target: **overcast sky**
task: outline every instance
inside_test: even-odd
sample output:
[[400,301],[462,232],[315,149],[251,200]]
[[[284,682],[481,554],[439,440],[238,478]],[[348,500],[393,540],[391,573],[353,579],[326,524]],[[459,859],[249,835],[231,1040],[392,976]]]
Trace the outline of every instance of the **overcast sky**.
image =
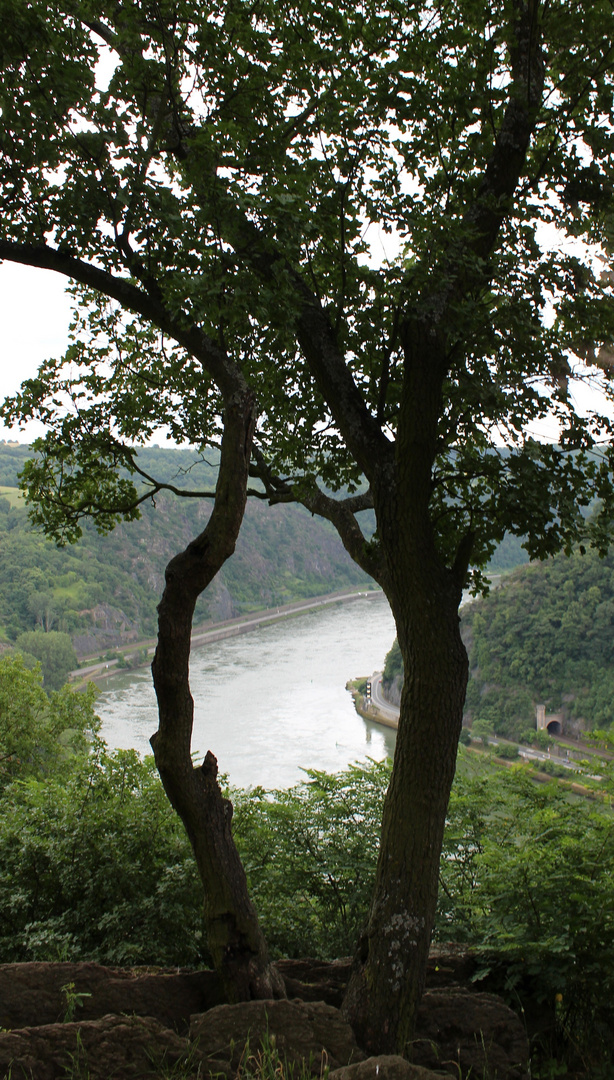
[[[70,299],[65,293],[66,278],[49,271],[34,269],[5,261],[0,264],[0,401],[16,391],[24,379],[33,376],[42,362],[48,357],[62,355],[68,344],[67,332],[70,319]],[[25,434],[9,431],[0,424],[0,439],[25,441],[39,433],[32,429]]]

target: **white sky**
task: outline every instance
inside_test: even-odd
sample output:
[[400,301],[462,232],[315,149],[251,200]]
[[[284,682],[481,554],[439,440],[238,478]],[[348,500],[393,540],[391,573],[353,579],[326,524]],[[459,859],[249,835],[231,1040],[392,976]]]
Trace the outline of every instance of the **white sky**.
[[[68,344],[68,327],[70,319],[70,299],[65,293],[66,279],[57,273],[23,266],[6,261],[0,264],[0,401],[18,390],[23,380],[35,375],[40,364],[48,357],[62,355]],[[27,442],[42,432],[41,425],[31,425],[25,433],[10,431],[0,421],[0,439]]]

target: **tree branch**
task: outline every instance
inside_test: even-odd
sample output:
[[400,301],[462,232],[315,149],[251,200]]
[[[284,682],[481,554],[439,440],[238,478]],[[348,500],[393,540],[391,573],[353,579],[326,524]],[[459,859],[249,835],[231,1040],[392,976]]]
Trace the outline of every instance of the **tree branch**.
[[514,41],[511,47],[512,63],[512,78],[508,103],[492,154],[486,166],[483,180],[474,203],[465,217],[465,222],[475,233],[470,247],[476,255],[484,258],[490,253],[501,225],[509,209],[510,200],[518,184],[531,138],[534,132],[539,108],[543,95],[545,67],[542,55],[538,25],[540,0],[516,0],[517,20],[512,32]]
[[[280,268],[292,287],[296,304],[296,338],[317,385],[352,453],[365,475],[370,479],[378,465],[390,465],[395,457],[392,445],[383,433],[377,420],[369,411],[344,356],[339,348],[333,326],[319,299],[308,285],[301,274],[235,203],[222,179],[217,176],[207,176],[207,199],[211,199],[211,188],[216,194],[219,231],[262,280],[274,283],[276,270]],[[203,178],[190,174],[191,181],[198,190]]]
[[359,495],[337,500],[325,494],[313,481],[308,492],[293,487],[291,482],[275,476],[270,470],[261,450],[254,445],[252,452],[253,463],[251,470],[264,484],[265,492],[252,492],[259,497],[266,499],[272,504],[284,502],[298,502],[312,513],[327,519],[335,526],[344,546],[354,561],[381,585],[384,570],[379,551],[379,546],[367,541],[354,515],[362,510],[373,509],[373,498],[370,490]]
[[245,393],[246,385],[242,373],[223,350],[195,324],[172,317],[165,306],[161,291],[156,282],[156,296],[127,280],[70,254],[45,244],[35,245],[0,239],[0,261],[5,259],[21,264],[55,271],[113,299],[126,308],[141,315],[178,342],[207,369],[225,397]]

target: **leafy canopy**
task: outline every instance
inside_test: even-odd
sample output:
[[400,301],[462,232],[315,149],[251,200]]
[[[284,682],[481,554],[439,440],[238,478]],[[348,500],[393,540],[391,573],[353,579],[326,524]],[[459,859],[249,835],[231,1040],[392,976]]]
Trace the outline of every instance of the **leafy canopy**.
[[601,560],[594,551],[581,556],[576,550],[569,559],[561,555],[546,563],[525,568],[510,578],[505,587],[463,610],[463,626],[468,646],[472,676],[468,687],[467,706],[471,716],[491,720],[497,733],[516,737],[534,726],[534,706],[544,702],[548,712],[563,712],[565,732],[569,734],[568,720],[588,729],[610,729],[613,718],[614,674],[612,664],[612,633],[614,622],[614,562],[611,551]]
[[100,725],[93,711],[96,692],[92,683],[81,694],[66,686],[48,696],[43,689],[40,670],[28,670],[20,653],[8,653],[0,658],[0,790],[13,780],[32,778],[40,779],[54,773],[64,778],[75,756],[83,756],[87,750],[89,741]]
[[[581,4],[531,0],[326,3],[319,0],[131,0],[127,3],[5,0],[0,17],[2,70],[0,152],[1,256],[55,269],[76,280],[73,340],[64,358],[47,361],[2,413],[11,422],[38,416],[49,426],[37,460],[24,474],[39,518],[56,537],[77,535],[79,517],[92,513],[102,530],[138,512],[138,500],[156,490],[156,478],[139,476],[131,446],[161,430],[203,449],[219,440],[224,402],[240,385],[255,389],[258,397],[257,462],[273,498],[312,497],[317,479],[334,489],[373,477],[368,437],[358,443],[354,421],[390,450],[412,406],[411,364],[436,346],[446,357],[431,478],[430,511],[439,552],[451,564],[464,537],[471,536],[473,564],[482,565],[507,530],[525,536],[531,555],[544,555],[585,536],[589,528],[579,510],[598,494],[607,518],[611,497],[608,407],[614,322],[611,277],[605,263],[612,235],[614,25],[610,0]],[[581,415],[573,392],[578,381],[601,387],[605,406]],[[333,352],[352,378],[329,379]],[[538,439],[555,418],[561,445]],[[412,445],[410,424],[398,454]],[[593,539],[606,543],[598,518]]]
[[69,672],[77,666],[78,660],[70,638],[69,634],[60,631],[36,629],[32,631],[26,631],[18,636],[16,643],[17,648],[23,653],[40,662],[43,674],[44,687],[48,690],[59,690],[66,683]]

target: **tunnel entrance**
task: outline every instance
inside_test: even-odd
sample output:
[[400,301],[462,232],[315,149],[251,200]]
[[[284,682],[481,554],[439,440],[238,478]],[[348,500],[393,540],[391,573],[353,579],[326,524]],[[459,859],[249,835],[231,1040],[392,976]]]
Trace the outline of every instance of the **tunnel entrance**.
[[563,720],[564,718],[562,713],[556,713],[546,714],[546,708],[544,704],[538,704],[536,707],[536,727],[538,731],[541,730],[547,731],[551,736],[561,736],[563,729]]

